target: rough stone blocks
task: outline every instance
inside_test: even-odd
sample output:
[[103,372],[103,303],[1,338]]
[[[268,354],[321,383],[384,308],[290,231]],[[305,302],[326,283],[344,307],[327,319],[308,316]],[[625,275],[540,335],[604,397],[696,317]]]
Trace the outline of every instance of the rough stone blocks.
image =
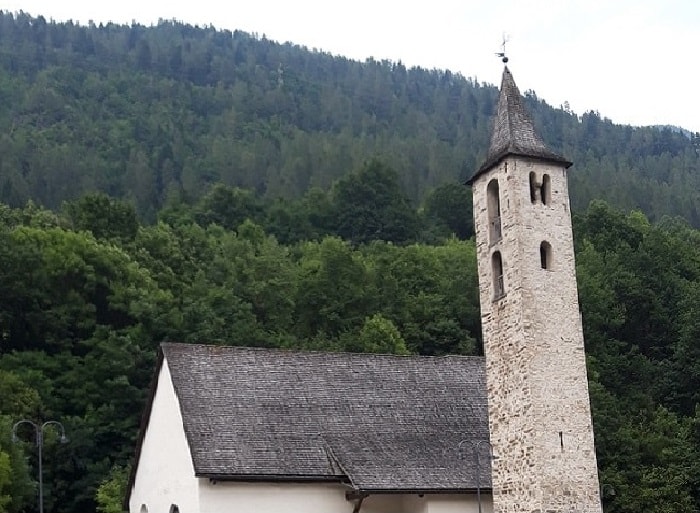
[[496,458],[492,465],[494,512],[501,513],[546,512],[602,512],[601,508],[582,331],[578,301],[567,179],[565,166],[509,155],[472,184],[473,190],[483,336],[487,370],[490,436]]

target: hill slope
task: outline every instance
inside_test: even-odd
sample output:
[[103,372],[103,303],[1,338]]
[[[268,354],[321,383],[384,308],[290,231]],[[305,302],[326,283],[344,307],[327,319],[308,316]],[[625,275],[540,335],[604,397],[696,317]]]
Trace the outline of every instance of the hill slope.
[[[385,61],[358,62],[245,34],[166,22],[153,27],[56,23],[24,14],[0,14],[0,201],[19,206],[30,198],[52,208],[87,191],[98,190],[134,201],[141,215],[151,219],[170,194],[198,198],[215,182],[247,188],[267,197],[297,198],[314,185],[324,189],[371,157],[379,156],[399,172],[407,194],[417,204],[431,187],[464,179],[476,168],[486,148],[497,89],[446,71],[411,68]],[[546,142],[576,163],[572,176],[573,207],[579,209],[593,198],[603,198],[623,208],[640,207],[653,219],[666,215],[680,215],[700,226],[700,179],[697,140],[670,129],[619,127],[593,112],[580,116],[548,105],[531,93],[525,94]]]

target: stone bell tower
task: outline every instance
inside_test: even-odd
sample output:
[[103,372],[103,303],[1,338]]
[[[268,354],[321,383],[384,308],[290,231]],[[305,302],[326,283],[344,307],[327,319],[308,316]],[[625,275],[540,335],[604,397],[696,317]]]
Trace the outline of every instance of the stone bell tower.
[[473,189],[482,324],[488,391],[490,440],[497,458],[492,465],[494,513],[601,513],[601,508],[582,329],[578,301],[567,176],[571,162],[549,150],[537,134],[510,71],[505,66],[490,148],[485,162],[468,182]]

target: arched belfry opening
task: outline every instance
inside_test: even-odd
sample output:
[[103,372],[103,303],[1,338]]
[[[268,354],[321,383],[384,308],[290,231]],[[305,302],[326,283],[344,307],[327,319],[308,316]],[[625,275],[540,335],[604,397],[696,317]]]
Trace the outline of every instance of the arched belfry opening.
[[501,223],[501,217],[499,184],[497,179],[493,179],[488,183],[487,190],[487,205],[489,224],[489,241],[491,245],[501,240],[502,236]]
[[540,203],[544,205],[550,204],[551,200],[551,178],[549,174],[543,174],[540,180],[534,171],[529,173],[529,182],[530,200],[532,204],[536,204]]
[[529,183],[530,197],[531,203],[535,204],[537,202],[539,194],[539,185],[538,187],[535,171],[529,173]]
[[503,264],[501,254],[498,250],[492,254],[492,266],[493,288],[493,299],[497,300],[503,297],[505,293],[503,270]]
[[541,194],[541,200],[543,205],[549,205],[551,201],[551,179],[549,174],[544,174],[542,180],[541,191],[540,196]]

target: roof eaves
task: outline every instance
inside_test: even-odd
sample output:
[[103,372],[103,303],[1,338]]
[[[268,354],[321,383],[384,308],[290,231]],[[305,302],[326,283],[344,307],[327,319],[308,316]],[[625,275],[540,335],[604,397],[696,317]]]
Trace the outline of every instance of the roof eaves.
[[536,155],[531,152],[527,152],[508,149],[487,159],[474,174],[474,175],[464,183],[471,186],[476,180],[480,176],[499,164],[504,159],[510,156],[514,156],[538,160],[562,165],[567,169],[573,165],[573,163],[565,158],[553,152],[549,152]]
[[478,487],[464,487],[428,488],[358,488],[355,492],[367,495],[374,494],[474,494],[478,492],[488,494],[492,493],[492,489],[490,486]]
[[292,474],[231,474],[205,473],[195,472],[195,477],[209,479],[215,481],[263,482],[331,482],[348,483],[349,481],[346,475],[314,475]]
[[548,149],[544,142],[535,129],[529,113],[525,107],[523,99],[507,66],[503,72],[496,115],[494,119],[490,145],[485,162],[465,184],[471,185],[482,174],[495,166],[504,158],[510,155],[525,157],[562,164],[567,168],[573,164],[569,161]]

